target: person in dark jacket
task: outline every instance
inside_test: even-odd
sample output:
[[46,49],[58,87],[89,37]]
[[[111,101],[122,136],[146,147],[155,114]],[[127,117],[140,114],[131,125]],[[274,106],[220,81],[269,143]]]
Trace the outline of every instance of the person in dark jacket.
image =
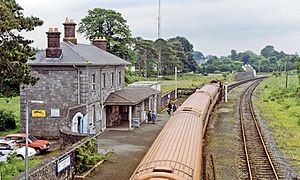
[[168,106],[168,107],[167,111],[169,115],[171,115],[172,107],[172,105],[169,101]]
[[148,111],[147,116],[148,120],[148,124],[149,123],[153,122],[151,115],[151,111]]
[[175,103],[172,105],[172,109],[174,113],[177,109],[177,107]]

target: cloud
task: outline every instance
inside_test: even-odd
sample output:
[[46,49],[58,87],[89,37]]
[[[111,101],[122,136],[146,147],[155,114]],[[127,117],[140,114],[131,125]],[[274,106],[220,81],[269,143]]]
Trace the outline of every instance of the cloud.
[[[293,53],[299,50],[296,48],[300,46],[299,38],[300,34],[300,11],[296,8],[300,7],[300,1],[296,0],[270,0],[266,1],[256,0],[201,0],[197,1],[193,0],[161,0],[161,33],[163,38],[168,38],[178,36],[178,35],[187,37],[194,46],[194,49],[202,51],[206,54],[224,55],[229,54],[231,49],[237,49],[238,51],[251,50],[258,52],[267,44],[272,44],[278,49]],[[33,15],[39,17],[45,21],[44,25],[36,29],[34,32],[26,33],[26,37],[34,39],[34,45],[45,48],[46,44],[46,38],[45,31],[50,27],[56,26],[62,31],[63,28],[62,23],[66,17],[74,18],[77,23],[86,15],[87,9],[92,9],[97,7],[102,8],[113,9],[122,13],[123,17],[127,20],[134,36],[141,36],[148,39],[153,39],[157,38],[157,11],[158,0],[145,0],[141,1],[131,0],[112,0],[106,1],[84,0],[75,0],[71,1],[63,0],[59,1],[41,0],[16,0],[24,9],[25,15]],[[88,43],[81,35],[77,35],[80,42]]]

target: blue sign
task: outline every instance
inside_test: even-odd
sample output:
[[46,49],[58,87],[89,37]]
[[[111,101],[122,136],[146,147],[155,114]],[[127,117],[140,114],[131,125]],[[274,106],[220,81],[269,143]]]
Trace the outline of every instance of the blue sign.
[[68,155],[63,158],[57,161],[56,166],[56,172],[59,173],[61,172],[71,165],[70,155]]

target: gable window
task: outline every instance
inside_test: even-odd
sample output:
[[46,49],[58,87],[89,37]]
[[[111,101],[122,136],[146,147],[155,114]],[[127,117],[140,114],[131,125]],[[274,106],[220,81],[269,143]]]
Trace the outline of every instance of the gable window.
[[106,85],[106,74],[104,72],[102,76],[103,76],[102,84],[103,83],[102,85],[103,89]]
[[92,90],[95,91],[96,87],[96,81],[95,74],[92,74]]
[[117,83],[121,84],[122,83],[122,79],[121,72],[119,72],[118,77],[119,82]]
[[111,86],[114,86],[114,73],[112,71],[111,76]]

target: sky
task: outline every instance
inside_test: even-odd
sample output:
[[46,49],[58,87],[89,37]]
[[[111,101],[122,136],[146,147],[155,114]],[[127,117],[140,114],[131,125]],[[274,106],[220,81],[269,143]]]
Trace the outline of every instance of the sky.
[[[239,52],[249,50],[259,53],[261,49],[267,45],[273,45],[276,50],[291,53],[299,52],[300,46],[300,0],[194,0],[161,0],[161,37],[165,39],[178,36],[186,37],[194,46],[194,50],[200,51],[207,55],[211,55],[224,56],[229,55],[233,48]],[[98,8],[112,9],[121,13],[124,18],[126,19],[134,37],[139,36],[144,38],[153,40],[157,39],[157,30],[158,0],[16,0],[18,4],[23,7],[25,16],[34,16],[38,17],[44,21],[43,26],[35,28],[33,32],[27,32],[23,34],[26,38],[34,40],[33,47],[46,48],[47,44],[46,33],[49,27],[58,27],[59,31],[63,33],[63,23],[66,17],[73,19],[77,23],[86,16],[89,9]],[[77,33],[76,36],[79,43],[89,43],[83,36]]]

